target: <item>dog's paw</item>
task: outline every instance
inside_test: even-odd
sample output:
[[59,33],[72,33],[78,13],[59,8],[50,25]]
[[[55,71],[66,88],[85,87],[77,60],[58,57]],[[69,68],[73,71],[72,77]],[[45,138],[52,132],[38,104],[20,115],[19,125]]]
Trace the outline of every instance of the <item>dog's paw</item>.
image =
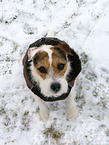
[[47,109],[43,110],[40,110],[39,114],[40,116],[40,120],[45,121],[47,121],[49,117],[49,110]]
[[77,119],[79,115],[77,108],[71,108],[69,109],[68,110],[68,119],[73,121]]

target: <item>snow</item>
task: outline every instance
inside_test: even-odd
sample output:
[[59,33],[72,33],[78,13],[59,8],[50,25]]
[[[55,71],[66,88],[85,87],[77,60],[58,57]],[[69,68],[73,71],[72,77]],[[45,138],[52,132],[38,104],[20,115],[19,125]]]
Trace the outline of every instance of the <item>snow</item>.
[[[109,0],[65,0],[61,1],[57,0],[7,0],[3,1],[1,0],[0,3],[0,71],[0,139],[0,145],[8,144],[9,145],[33,145],[46,145],[50,144],[52,145],[56,144],[67,145],[79,144],[84,145],[109,145],[109,53],[109,4]],[[75,122],[67,120],[66,101],[60,101],[53,104],[47,103],[50,110],[50,119],[46,122],[40,121],[38,113],[39,111],[38,107],[26,85],[23,75],[22,59],[29,45],[46,34],[50,29],[54,30],[57,38],[64,40],[69,43],[72,48],[78,53],[82,62],[82,71],[78,78],[78,81],[76,87],[77,95],[75,99],[79,110],[79,117]]]

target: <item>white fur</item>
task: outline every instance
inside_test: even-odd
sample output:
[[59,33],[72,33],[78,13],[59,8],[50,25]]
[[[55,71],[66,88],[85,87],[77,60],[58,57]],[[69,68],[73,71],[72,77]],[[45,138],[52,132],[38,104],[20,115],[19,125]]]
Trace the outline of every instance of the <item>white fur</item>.
[[74,100],[76,95],[75,86],[74,86],[71,91],[70,94],[67,99],[68,109],[67,107],[68,118],[71,120],[76,120],[79,114],[76,106],[75,100]]
[[31,78],[39,84],[42,79],[40,75],[39,77],[39,75],[35,69],[32,61],[30,68],[31,72],[33,78]]
[[[67,106],[68,104],[67,108],[68,118],[73,121],[74,120],[76,120],[79,114],[78,113],[77,106],[76,108],[75,100],[74,100],[76,95],[75,88],[76,87],[73,87],[70,93],[70,94],[67,99]],[[43,121],[47,121],[49,117],[49,111],[48,107],[47,107],[45,102],[37,96],[32,93],[32,94],[34,98],[38,104],[40,109],[39,116],[40,114],[40,119]]]
[[[69,72],[71,68],[70,66],[70,62],[66,63],[68,64],[66,73],[61,77],[57,75],[57,76],[54,75],[53,70],[51,65],[52,63],[52,50],[50,48],[54,46],[48,45],[42,45],[41,47],[37,48],[30,48],[29,53],[28,51],[29,59],[29,60],[33,59],[34,55],[39,51],[45,51],[47,52],[49,56],[49,60],[50,66],[49,72],[46,78],[47,79],[42,79],[37,72],[34,67],[33,62],[32,62],[30,67],[33,78],[39,85],[39,86],[41,89],[42,94],[43,94],[48,97],[51,96],[55,96],[53,97],[59,96],[64,93],[66,93],[68,88],[68,84],[66,80],[66,77]],[[67,111],[68,109],[68,118],[71,120],[75,120],[78,116],[78,110],[76,109],[76,105],[74,99],[76,94],[75,92],[75,88],[73,87],[71,92],[67,99],[68,106]],[[40,110],[39,115],[40,113],[40,119],[44,121],[47,121],[49,117],[49,111],[47,107],[45,102],[41,99],[32,93],[39,106]],[[50,88],[52,82],[57,82],[61,84],[61,88],[58,93],[55,94]],[[49,31],[47,37],[53,36],[54,34],[54,32],[53,31]]]
[[48,37],[53,37],[54,35],[54,31],[53,30],[49,30],[47,36]]
[[40,47],[34,47],[29,49],[28,51],[29,61],[33,59],[34,55],[39,51],[44,51],[48,53],[49,57],[49,61],[51,62],[51,60],[52,50],[50,48],[54,46],[51,45],[43,45]]
[[[64,76],[58,77],[60,76],[55,76],[53,72],[52,65],[51,67],[52,61],[52,50],[50,48],[54,46],[48,45],[42,45],[42,46],[36,49],[35,48],[31,49],[31,51],[29,53],[30,57],[32,57],[31,59],[33,58],[35,54],[39,51],[46,51],[48,53],[50,66],[49,74],[47,75],[46,79],[42,79],[39,75],[35,69],[34,64],[33,66],[33,61],[31,65],[31,67],[30,65],[32,75],[34,80],[38,83],[40,88],[41,88],[41,93],[46,96],[48,97],[52,96],[56,97],[61,95],[62,94],[67,92],[68,88],[68,84],[66,80],[66,75],[69,73],[70,69],[70,62],[68,62],[67,70]],[[50,88],[50,87],[53,82],[57,82],[61,84],[61,89],[57,92],[59,93],[54,93]]]
[[[71,68],[70,67],[70,62],[68,62],[67,70],[64,76],[60,77],[58,76],[54,76],[54,74],[51,66],[50,67],[49,73],[47,77],[45,78],[47,79],[42,79],[36,71],[32,62],[31,67],[31,72],[34,80],[36,80],[36,81],[39,85],[41,89],[41,93],[48,97],[50,96],[54,96],[55,97],[59,96],[64,93],[66,93],[68,88],[68,84],[66,80],[66,77],[69,72]],[[76,105],[74,99],[76,94],[75,92],[75,88],[73,87],[71,92],[67,99],[68,109],[67,107],[68,114],[68,118],[71,120],[75,120],[78,116],[78,109],[77,111]],[[45,102],[35,95],[33,95],[39,106],[40,110],[39,115],[40,113],[40,119],[43,121],[47,121],[49,117],[49,111],[47,107]],[[54,82],[57,82],[61,84],[61,88],[58,93],[55,94],[50,88],[51,84],[52,83]],[[49,47],[47,51],[49,53],[49,57],[53,56],[52,55],[51,49],[49,52]],[[49,59],[51,65],[51,63],[52,63],[52,59]],[[42,49],[43,51],[44,49],[44,45]]]
[[[68,69],[69,69],[68,67],[67,72],[64,76],[60,77],[61,76],[55,76],[53,72],[52,67],[50,67],[49,73],[46,78],[47,79],[42,79],[41,75],[40,77],[39,75],[35,69],[34,64],[33,66],[33,62],[30,67],[33,78],[33,80],[34,80],[38,83],[40,88],[41,88],[41,93],[46,96],[49,97],[49,96],[53,96],[55,97],[67,92],[68,88],[68,84],[66,80],[66,76],[69,71]],[[50,87],[53,82],[57,82],[61,84],[61,88],[58,93],[55,94],[50,88]]]
[[28,61],[30,61],[37,52],[38,51],[36,47],[32,47],[34,48],[30,48],[28,51],[28,57],[29,57]]
[[51,66],[52,60],[52,50],[50,48],[54,47],[51,45],[43,45],[37,49],[39,49],[39,50],[47,52],[49,57],[49,62]]
[[[53,77],[51,77],[44,80],[41,80],[40,82],[40,86],[42,94],[43,94],[48,97],[51,96],[52,96],[56,97],[61,95],[62,94],[67,92],[68,88],[68,84],[65,78],[63,77],[59,78],[57,77],[56,76],[54,80]],[[53,82],[57,82],[61,84],[61,90],[60,88],[59,92],[55,93],[50,89],[50,87]]]
[[43,121],[47,121],[49,117],[49,109],[47,107],[45,102],[37,96],[32,93],[32,95],[37,103],[38,103],[40,109],[39,116],[40,114],[40,119]]

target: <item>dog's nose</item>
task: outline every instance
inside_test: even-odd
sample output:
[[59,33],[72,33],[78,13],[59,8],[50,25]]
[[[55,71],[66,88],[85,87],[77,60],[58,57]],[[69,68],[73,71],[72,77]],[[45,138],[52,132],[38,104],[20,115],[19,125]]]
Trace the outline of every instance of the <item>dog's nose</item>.
[[56,82],[55,82],[51,84],[51,89],[56,93],[60,90],[61,86],[61,84]]

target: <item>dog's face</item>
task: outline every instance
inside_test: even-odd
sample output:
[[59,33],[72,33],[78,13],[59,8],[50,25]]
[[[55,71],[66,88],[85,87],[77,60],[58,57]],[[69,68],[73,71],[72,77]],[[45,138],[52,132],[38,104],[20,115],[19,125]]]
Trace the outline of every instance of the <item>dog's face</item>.
[[70,70],[70,62],[69,62],[67,57],[67,53],[61,49],[60,45],[57,45],[56,47],[49,45],[43,45],[39,48],[32,48],[28,50],[29,61],[30,60],[32,60],[30,68],[33,79],[35,81],[38,83],[41,90],[41,93],[47,97],[52,96],[56,97],[62,94],[67,92],[68,88],[67,76]]

